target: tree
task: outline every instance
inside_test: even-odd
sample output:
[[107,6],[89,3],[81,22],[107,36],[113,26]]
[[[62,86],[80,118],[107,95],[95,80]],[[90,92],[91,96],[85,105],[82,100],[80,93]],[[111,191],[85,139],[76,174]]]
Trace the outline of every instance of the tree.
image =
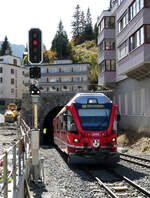
[[94,39],[97,45],[98,35],[98,31],[97,22],[94,27]]
[[12,53],[11,48],[9,44],[7,36],[5,36],[5,38],[1,46],[0,53],[1,56],[5,55],[8,54],[6,55],[11,55]]
[[69,55],[68,51],[67,46],[69,42],[68,37],[66,31],[65,32],[61,19],[58,26],[58,29],[52,42],[52,46],[51,49],[52,51],[57,53],[57,57],[60,59],[65,58],[67,58]]
[[94,38],[94,36],[92,24],[92,20],[90,10],[88,7],[86,18],[86,22],[85,33],[84,34],[85,40],[93,40]]
[[[82,31],[81,15],[81,13],[80,7],[78,4],[75,9],[75,12],[73,16],[72,27],[72,33],[75,45],[80,44],[80,38]],[[83,14],[82,12],[82,16],[83,18]]]
[[43,63],[48,63],[48,64],[52,63],[55,58],[56,60],[56,53],[50,50],[44,50],[43,53]]

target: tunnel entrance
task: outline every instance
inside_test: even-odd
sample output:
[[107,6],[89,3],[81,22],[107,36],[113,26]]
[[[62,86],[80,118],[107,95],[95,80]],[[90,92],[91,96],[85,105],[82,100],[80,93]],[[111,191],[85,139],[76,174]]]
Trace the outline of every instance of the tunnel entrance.
[[42,133],[44,128],[45,130],[46,128],[46,133],[43,133],[43,141],[42,144],[45,145],[52,145],[54,144],[53,129],[53,120],[54,118],[59,112],[63,107],[64,106],[57,106],[51,110],[47,115],[45,118],[45,119],[43,123],[43,124]]

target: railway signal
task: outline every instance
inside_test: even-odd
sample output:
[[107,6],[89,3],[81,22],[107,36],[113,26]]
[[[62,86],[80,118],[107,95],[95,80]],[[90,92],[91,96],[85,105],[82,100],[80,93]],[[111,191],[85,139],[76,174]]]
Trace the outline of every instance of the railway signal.
[[40,64],[41,64],[43,60],[42,47],[42,33],[40,29],[36,28],[33,28],[29,30],[29,42],[28,47],[29,45],[28,54],[28,60],[31,65]]
[[37,86],[33,84],[34,85],[30,85],[29,90],[30,94],[33,95],[40,95],[40,90]]
[[30,67],[29,72],[30,78],[32,78],[36,79],[41,78],[41,68],[36,66],[34,67]]

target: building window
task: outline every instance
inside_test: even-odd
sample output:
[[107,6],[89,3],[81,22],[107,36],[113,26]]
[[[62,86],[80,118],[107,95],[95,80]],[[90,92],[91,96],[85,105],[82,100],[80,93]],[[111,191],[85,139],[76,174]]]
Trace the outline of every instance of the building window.
[[150,1],[149,0],[145,0],[145,7],[150,7]]
[[13,64],[16,65],[17,65],[17,59],[13,59]]
[[116,62],[113,58],[112,60],[106,60],[102,62],[99,66],[100,66],[100,72],[111,71],[116,71]]
[[62,72],[72,72],[72,68],[66,68],[62,69],[61,73]]
[[104,16],[99,25],[99,33],[105,28],[110,29],[108,28],[112,29],[110,28],[115,28],[115,17],[113,16]]
[[11,79],[11,84],[14,84],[14,79]]
[[14,69],[11,69],[11,74],[14,74]]
[[47,73],[47,70],[42,68],[41,69],[41,73]]
[[128,24],[128,12],[126,11],[124,15],[123,13],[123,15],[119,21],[119,32],[123,30],[122,29]]
[[79,82],[83,81],[83,78],[81,77],[74,77],[73,80],[75,82]]
[[129,21],[133,19],[137,14],[144,6],[144,0],[135,0],[131,5],[129,8]]
[[11,94],[14,94],[14,89],[11,89]]
[[87,68],[85,67],[77,67],[72,70],[75,72],[82,72],[87,71]]
[[59,68],[50,68],[49,71],[49,73],[55,73],[59,72]]
[[146,25],[145,28],[146,26],[146,43],[150,43],[150,25]]
[[115,17],[111,16],[105,16],[105,28],[115,28]]
[[137,47],[138,47],[144,43],[144,27],[141,27],[138,31],[133,34],[129,39],[129,51],[131,51],[135,49]]
[[103,50],[115,50],[115,40],[114,42],[112,38],[111,40],[103,40],[100,44],[100,51]]
[[0,77],[0,83],[3,83],[3,79],[4,78]]
[[0,73],[3,73],[3,69],[4,68],[0,67]]
[[105,71],[105,61],[103,61],[99,66],[100,70],[99,68],[100,72],[100,73]]
[[120,5],[123,0],[118,0],[118,5]]
[[126,56],[128,53],[128,41],[127,40],[124,42],[119,46],[117,51],[118,59],[119,60]]
[[100,23],[99,26],[99,34],[104,28],[104,18],[103,18]]

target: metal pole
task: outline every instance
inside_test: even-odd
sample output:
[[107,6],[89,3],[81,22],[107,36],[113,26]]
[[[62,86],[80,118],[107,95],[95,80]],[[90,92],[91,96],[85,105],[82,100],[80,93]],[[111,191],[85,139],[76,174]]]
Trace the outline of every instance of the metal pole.
[[32,127],[33,125],[32,134],[32,158],[33,174],[33,178],[36,184],[37,182],[38,184],[38,179],[40,178],[40,174],[39,159],[39,138],[38,121],[38,107],[37,109],[38,100],[39,96],[32,96],[32,116],[33,114],[32,120],[33,122]]
[[13,174],[12,172],[13,176],[13,188],[15,191],[16,187],[16,143],[13,148]]
[[5,155],[3,159],[4,163],[3,168],[4,173],[3,171],[3,176],[4,190],[4,198],[7,198],[8,196],[8,175],[7,162],[7,152],[5,152]]

